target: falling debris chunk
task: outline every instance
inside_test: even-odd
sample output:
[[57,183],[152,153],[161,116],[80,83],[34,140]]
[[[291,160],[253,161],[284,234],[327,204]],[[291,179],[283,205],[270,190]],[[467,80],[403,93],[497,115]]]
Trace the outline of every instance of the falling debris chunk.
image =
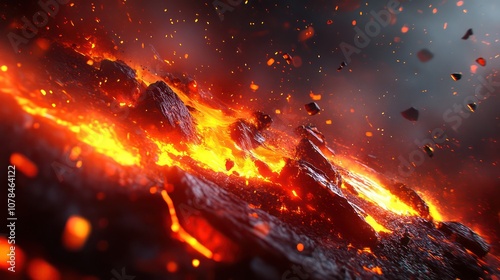
[[287,64],[291,64],[292,62],[292,56],[287,53],[286,53],[282,55],[284,56],[283,57],[287,63]]
[[462,74],[458,73],[453,73],[452,75],[451,73],[451,78],[456,81],[460,80],[462,78]]
[[475,112],[477,107],[477,104],[475,103],[470,103],[467,105],[469,109],[471,112]]
[[402,116],[407,119],[411,121],[417,121],[419,116],[419,111],[416,109],[412,107],[410,107],[410,108],[402,112],[401,113]]
[[428,156],[432,158],[434,153],[434,149],[430,146],[429,145],[425,145],[423,148],[425,152],[426,152]]
[[473,31],[472,29],[468,29],[465,34],[462,38],[463,40],[467,40],[469,37],[473,35]]
[[337,71],[341,71],[346,65],[347,67],[347,64],[344,60],[340,65],[338,69],[337,70]]
[[417,54],[417,56],[420,61],[425,63],[426,62],[430,61],[433,57],[434,56],[432,52],[431,52],[427,49],[421,49]]
[[305,108],[309,115],[315,115],[320,112],[321,109],[320,109],[319,105],[315,102],[310,102],[312,103],[305,104]]
[[484,67],[485,65],[486,67],[486,61],[483,57],[479,57],[481,58],[476,59],[476,62],[480,65]]
[[259,131],[266,129],[270,127],[273,121],[273,120],[270,115],[264,113],[260,111],[257,111],[253,113],[253,117],[255,122],[255,125]]

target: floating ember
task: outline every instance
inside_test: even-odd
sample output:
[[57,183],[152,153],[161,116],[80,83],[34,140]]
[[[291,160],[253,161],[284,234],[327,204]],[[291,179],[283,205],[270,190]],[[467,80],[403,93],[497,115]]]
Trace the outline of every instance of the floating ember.
[[476,59],[476,62],[480,65],[484,67],[485,65],[486,67],[486,60],[484,58],[480,57],[481,58]]

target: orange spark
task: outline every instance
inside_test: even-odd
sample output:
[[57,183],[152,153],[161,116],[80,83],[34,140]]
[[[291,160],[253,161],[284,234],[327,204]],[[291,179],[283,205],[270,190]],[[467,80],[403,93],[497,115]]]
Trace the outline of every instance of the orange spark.
[[67,220],[62,238],[63,245],[69,250],[72,251],[77,251],[83,248],[90,233],[92,229],[90,222],[86,219],[80,216],[72,216]]
[[304,245],[302,243],[298,243],[297,246],[296,245],[298,251],[301,252],[304,250]]
[[309,95],[312,100],[315,101],[319,101],[321,100],[322,96],[321,94],[315,94],[311,91],[310,91]]
[[259,88],[259,86],[252,81],[250,85],[250,89],[254,92],[258,90]]
[[178,268],[178,264],[177,263],[173,261],[169,261],[166,265],[166,268],[168,272],[173,273],[177,272]]
[[29,275],[31,279],[36,280],[57,280],[61,279],[60,273],[59,272],[56,268],[46,261],[40,258],[37,258],[30,261],[27,268],[27,274]]
[[33,178],[37,176],[38,172],[38,168],[36,164],[31,161],[31,160],[22,154],[18,153],[13,153],[10,158],[10,160],[11,164],[15,166],[17,170],[18,169],[25,175],[30,178]]

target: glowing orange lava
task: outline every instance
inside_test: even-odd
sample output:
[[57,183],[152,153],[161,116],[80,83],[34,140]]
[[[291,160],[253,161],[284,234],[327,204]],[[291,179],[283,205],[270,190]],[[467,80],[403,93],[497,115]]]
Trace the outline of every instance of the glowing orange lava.
[[[285,165],[285,158],[290,157],[289,152],[283,148],[270,145],[260,146],[250,151],[243,151],[230,137],[230,126],[240,119],[251,119],[249,112],[239,111],[229,115],[200,102],[195,102],[185,93],[171,84],[172,89],[185,104],[193,108],[192,113],[196,126],[196,132],[200,139],[200,143],[185,143],[185,150],[180,150],[173,144],[149,135],[146,137],[159,148],[156,162],[158,166],[177,166],[188,169],[182,158],[190,157],[198,166],[229,175],[234,174],[247,179],[270,180],[261,175],[255,161],[265,162],[272,172],[279,173]],[[125,139],[119,138],[117,124],[98,114],[72,117],[64,113],[64,108],[37,105],[53,94],[49,89],[40,90],[35,93],[27,90],[10,75],[10,67],[2,66],[0,74],[0,92],[12,95],[23,110],[30,115],[42,117],[72,132],[78,140],[89,145],[95,152],[107,156],[123,166],[141,166],[143,163],[139,154],[140,147],[130,146]],[[417,215],[417,211],[400,200],[389,191],[369,172],[352,161],[339,157],[335,159],[337,165],[344,167],[348,171],[343,174],[343,179],[356,190],[360,197],[398,215]],[[207,258],[217,260],[213,252],[186,231],[179,222],[173,202],[164,189],[161,194],[169,210],[171,221],[171,231],[182,241],[186,243]],[[75,228],[86,233],[85,236],[76,235],[77,244],[67,245],[71,248],[81,248],[91,230],[85,219],[72,218],[66,231],[70,232]],[[146,86],[157,81],[161,78],[137,66],[138,80]],[[91,44],[90,53],[84,54],[90,59],[88,65],[93,65],[101,60],[98,50],[89,38]],[[392,232],[368,214],[364,219],[378,232]],[[441,221],[442,217],[435,206],[429,203],[431,215],[435,221]],[[24,162],[28,174],[36,174],[33,167]],[[381,270],[377,267],[368,269],[376,274],[382,274]],[[312,100],[319,100],[322,96],[311,93]],[[170,271],[176,271],[177,267],[172,264],[166,267]],[[298,252],[304,250],[304,245],[299,243],[297,247]],[[235,164],[230,168],[226,167],[229,160]],[[156,188],[151,190],[152,195],[156,193]],[[296,191],[292,190],[293,195],[298,197]],[[46,271],[48,266],[42,263],[39,267],[45,266]],[[366,136],[373,136],[371,132],[367,132]],[[71,151],[78,154],[82,151]],[[290,141],[294,139],[288,135]]]
[[376,231],[379,232],[392,233],[392,231],[386,228],[382,225],[377,222],[372,216],[368,215],[365,217],[365,221]]
[[171,230],[178,235],[181,240],[187,243],[194,249],[207,258],[212,259],[213,253],[207,248],[183,229],[179,222],[176,212],[174,204],[170,197],[168,195],[167,191],[163,190],[161,194],[165,202],[167,203],[171,219]]

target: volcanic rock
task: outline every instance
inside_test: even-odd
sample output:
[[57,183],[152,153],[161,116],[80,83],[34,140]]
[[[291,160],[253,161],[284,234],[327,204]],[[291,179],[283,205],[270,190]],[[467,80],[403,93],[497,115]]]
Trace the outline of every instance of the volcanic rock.
[[166,128],[169,132],[173,132],[181,136],[181,138],[190,141],[197,141],[195,126],[191,115],[188,108],[172,89],[163,81],[159,81],[148,86],[145,97],[142,97],[136,108],[134,108],[135,117],[139,119],[140,123],[157,125],[155,126]]
[[409,187],[401,183],[397,184],[389,184],[387,187],[392,194],[396,196],[402,201],[410,206],[417,211],[420,216],[426,218],[430,218],[429,208],[426,202],[420,197],[416,191]]
[[410,108],[406,110],[401,112],[401,115],[406,119],[412,121],[417,121],[419,116],[419,111],[413,107],[410,107]]
[[310,125],[301,125],[295,129],[295,133],[302,138],[306,138],[313,142],[316,146],[323,146],[327,143],[326,142],[324,135],[314,126]]
[[273,121],[273,120],[270,115],[264,113],[260,111],[256,111],[253,115],[254,120],[256,123],[256,128],[260,131],[261,131],[270,127]]
[[302,138],[297,147],[296,148],[296,157],[300,159],[308,162],[313,165],[324,173],[333,183],[337,185],[341,185],[341,177],[336,169],[329,161],[319,148],[313,142],[306,138]]
[[239,119],[234,123],[230,125],[230,134],[231,138],[242,150],[249,151],[263,144],[266,139],[260,133],[258,128],[252,124],[242,119]]
[[280,173],[280,178],[283,184],[293,189],[299,198],[298,203],[302,204],[300,208],[311,209],[319,211],[317,220],[314,222],[320,227],[328,227],[332,228],[332,234],[340,233],[343,237],[352,242],[367,246],[372,246],[376,244],[378,238],[377,234],[373,229],[356,210],[349,202],[336,184],[333,184],[323,172],[307,162],[301,161],[288,160],[285,166]]
[[310,102],[312,103],[305,104],[304,107],[305,108],[307,112],[310,116],[318,114],[321,110],[319,106],[316,102]]
[[99,75],[102,80],[101,88],[119,98],[117,100],[124,99],[130,102],[135,102],[139,96],[142,88],[136,77],[136,71],[121,60],[113,61],[105,59],[101,62]]
[[44,70],[52,77],[50,78],[59,84],[63,84],[66,86],[86,85],[87,89],[98,84],[97,76],[98,72],[95,68],[87,64],[88,58],[73,49],[54,42],[45,54],[42,59]]
[[466,226],[458,222],[451,221],[447,222],[441,222],[438,227],[441,231],[447,235],[449,239],[456,242],[460,244],[475,254],[479,257],[483,257],[487,255],[490,249],[490,245],[480,236],[472,230]]
[[[251,208],[245,201],[226,191],[210,181],[203,180],[176,167],[166,169],[165,173],[168,179],[168,184],[175,186],[168,194],[172,201],[180,218],[180,222],[187,231],[204,244],[208,241],[210,249],[221,257],[223,262],[231,262],[238,258],[258,257],[265,261],[266,265],[279,268],[283,271],[296,264],[307,265],[307,274],[314,279],[321,279],[330,278],[340,273],[339,268],[336,264],[328,261],[322,248],[317,247],[315,241],[303,235],[296,232],[294,228],[262,210]],[[297,251],[295,245],[299,243],[303,244],[308,253]],[[205,220],[208,228],[197,227],[202,222],[192,223],[196,220]],[[279,274],[273,277],[268,276],[264,279],[281,279]]]
[[335,155],[335,153],[331,148],[327,146],[327,142],[322,132],[318,130],[316,126],[310,125],[301,125],[295,129],[295,132],[299,137],[308,139],[322,150],[323,154],[324,153]]

